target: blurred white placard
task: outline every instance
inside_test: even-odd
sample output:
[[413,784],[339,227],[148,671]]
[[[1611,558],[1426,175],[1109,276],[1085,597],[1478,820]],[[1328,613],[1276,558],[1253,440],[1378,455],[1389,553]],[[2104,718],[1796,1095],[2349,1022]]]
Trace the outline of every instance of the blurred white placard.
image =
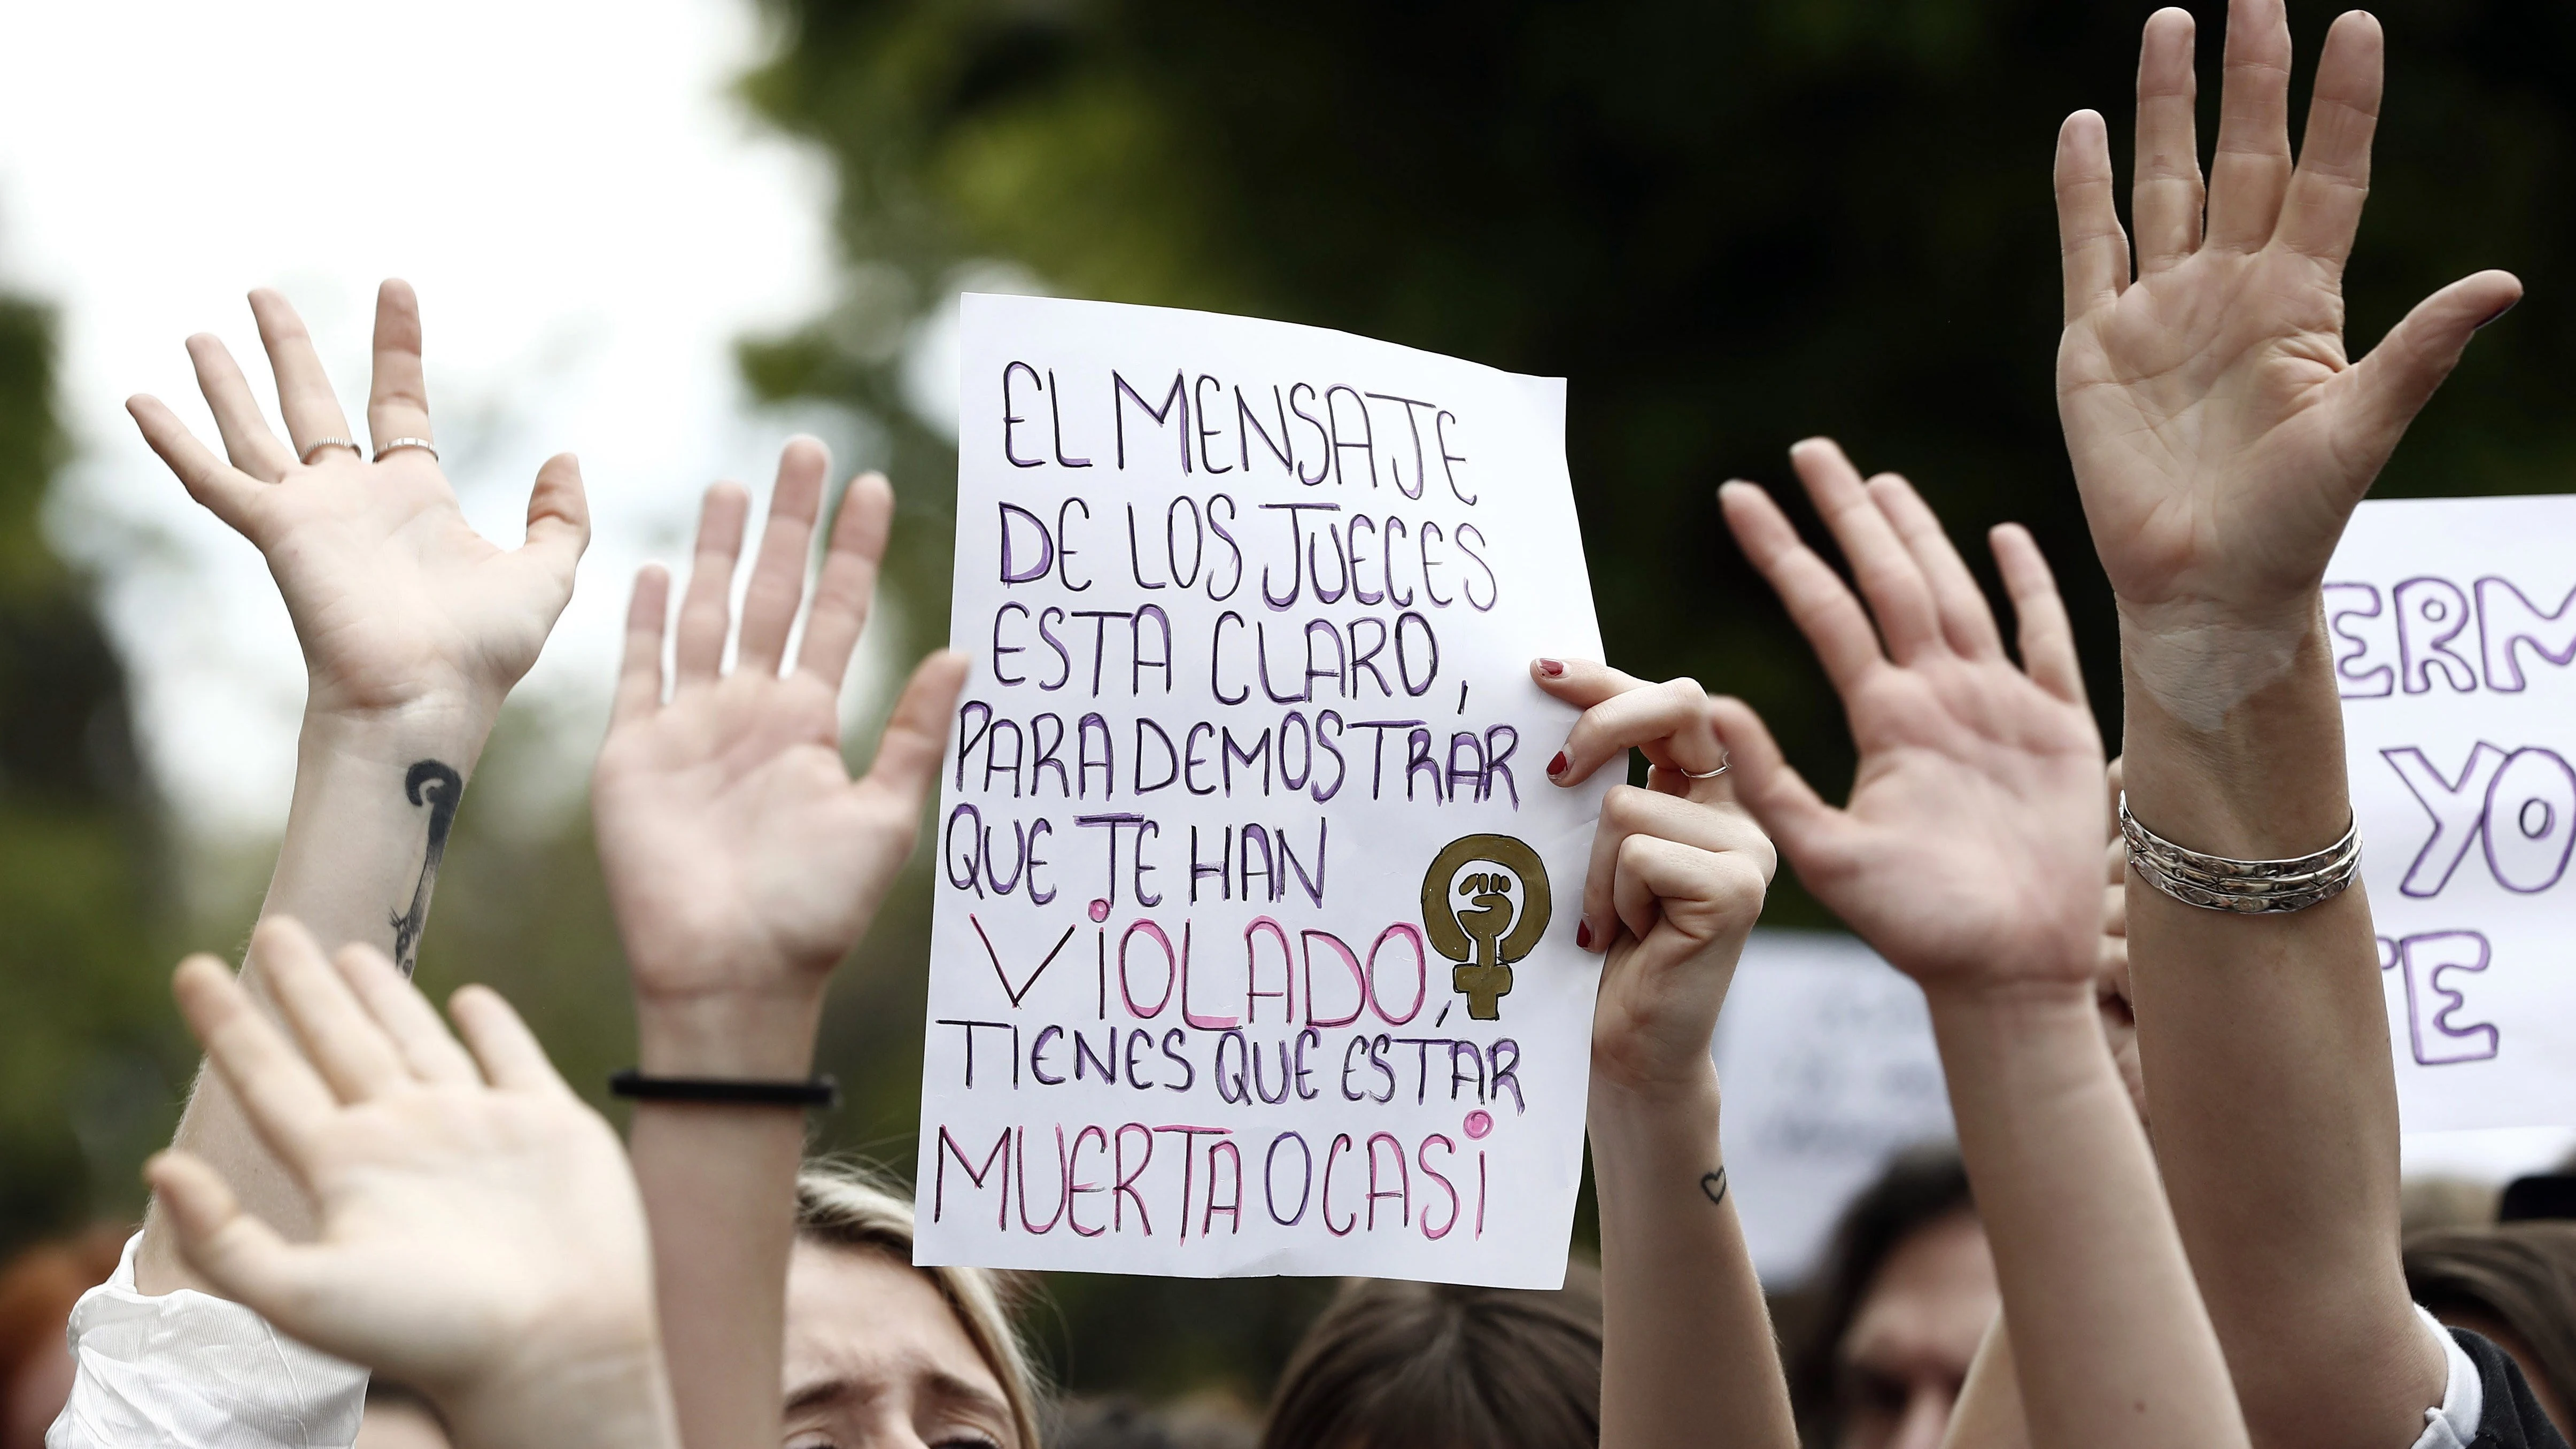
[[1899,1150],[1953,1133],[1944,1082],[1922,992],[1856,938],[1832,933],[1764,930],[1754,933],[1732,986],[1713,1043],[1723,1094],[1722,1139],[1728,1179],[1758,1272],[1767,1286],[1792,1286],[1812,1271],[1841,1212]]
[[1549,785],[1545,768],[1576,716],[1531,681],[1534,656],[1600,657],[1563,445],[1564,385],[1326,330],[1190,311],[972,294],[963,299],[954,645],[974,658],[944,771],[919,1164],[917,1262],[1182,1275],[1351,1274],[1552,1289],[1562,1281],[1580,1172],[1598,961],[1574,946],[1595,818],[1613,771],[1576,790]]
[[2404,1126],[2411,1132],[2576,1124],[2576,885],[2567,876],[2576,835],[2576,496],[2363,502],[2327,573],[2326,612],[2345,717],[2351,785],[2388,1004]]

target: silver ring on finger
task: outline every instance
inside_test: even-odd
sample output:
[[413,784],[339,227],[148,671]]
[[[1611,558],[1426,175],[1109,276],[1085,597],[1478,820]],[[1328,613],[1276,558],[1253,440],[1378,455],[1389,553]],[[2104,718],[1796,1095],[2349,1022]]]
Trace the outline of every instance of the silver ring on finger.
[[307,466],[311,465],[314,454],[325,448],[336,447],[346,448],[363,458],[367,456],[365,450],[349,438],[331,437],[317,440],[304,448],[299,457],[299,462]]
[[398,437],[387,442],[377,448],[372,456],[372,461],[381,461],[395,451],[408,448],[427,452],[435,462],[439,459],[440,454],[430,439],[415,437]]
[[1704,780],[1713,779],[1726,773],[1731,767],[1731,754],[1723,757],[1719,766],[1709,772],[1694,772],[1684,771],[1686,777],[1695,780]]

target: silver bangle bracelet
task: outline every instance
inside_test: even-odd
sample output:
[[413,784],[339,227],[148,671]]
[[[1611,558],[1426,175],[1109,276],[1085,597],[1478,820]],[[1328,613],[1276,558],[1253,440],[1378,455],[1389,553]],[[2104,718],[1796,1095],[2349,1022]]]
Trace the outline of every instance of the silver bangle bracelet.
[[2193,851],[2160,837],[2135,820],[2123,792],[2119,804],[2119,819],[2131,866],[2147,883],[2171,898],[2199,908],[2243,914],[2284,913],[2306,909],[2343,893],[2357,876],[2360,857],[2357,820],[2334,845],[2305,856],[2278,860],[2239,860]]

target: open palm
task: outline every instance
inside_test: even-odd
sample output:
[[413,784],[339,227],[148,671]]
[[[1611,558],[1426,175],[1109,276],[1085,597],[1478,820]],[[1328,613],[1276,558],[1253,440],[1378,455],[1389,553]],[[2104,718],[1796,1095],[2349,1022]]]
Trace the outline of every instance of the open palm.
[[550,459],[537,474],[523,546],[504,550],[471,529],[431,447],[417,301],[407,283],[388,281],[379,292],[368,421],[379,459],[359,450],[301,319],[278,293],[255,291],[250,300],[274,374],[291,445],[271,432],[241,372],[219,340],[201,334],[188,344],[200,384],[231,461],[218,460],[158,399],[138,395],[128,407],[150,444],[202,504],[263,551],[290,613],[311,677],[310,709],[324,713],[374,714],[428,701],[464,700],[488,719],[534,662],[569,597],[590,527],[578,467],[569,454]]
[[840,755],[838,701],[844,670],[864,626],[893,508],[885,480],[867,475],[850,486],[818,581],[795,668],[781,673],[781,661],[804,592],[806,563],[829,462],[818,442],[795,440],[783,454],[771,516],[744,600],[735,668],[721,670],[730,624],[729,589],[742,541],[748,500],[731,484],[709,490],[691,580],[678,620],[673,684],[666,701],[661,657],[669,579],[656,567],[638,577],[614,718],[594,776],[594,809],[602,860],[640,995],[670,1000],[741,991],[794,995],[814,991],[859,938],[915,843],[921,810],[935,784],[949,709],[964,678],[963,658],[942,651],[921,664],[899,702],[868,772],[853,782]]
[[2118,221],[2104,123],[2089,110],[2068,119],[2056,159],[2067,320],[2057,366],[2061,415],[2095,542],[2124,609],[2135,623],[2189,630],[2215,619],[2275,620],[2300,629],[2342,526],[2475,330],[2518,298],[2520,284],[2503,272],[2479,273],[2427,298],[2360,362],[2347,358],[2341,283],[2367,195],[2384,48],[2377,21],[2357,11],[2336,22],[2318,67],[2304,153],[2293,163],[2287,124],[2291,44],[2282,0],[2236,0],[2230,5],[2222,131],[2205,196],[2194,132],[2193,18],[2177,8],[2160,12],[2148,23],[2139,72],[2134,255]]
[[568,1089],[526,1027],[498,996],[476,987],[460,992],[453,1010],[471,1053],[382,954],[354,946],[330,963],[301,926],[283,918],[263,924],[253,947],[298,1051],[216,960],[198,956],[183,966],[174,985],[189,1022],[263,1138],[318,1205],[317,1237],[294,1245],[246,1213],[210,1165],[181,1153],[156,1160],[151,1174],[178,1227],[184,1253],[212,1281],[298,1337],[442,1394],[546,1365],[560,1371],[595,1356],[651,1350],[654,1341],[642,1207],[615,1131]]
[[1869,610],[1803,542],[1767,494],[1749,484],[1729,484],[1723,502],[1732,529],[1815,648],[1844,703],[1861,760],[1848,807],[1831,808],[1788,766],[1760,718],[1736,699],[1711,702],[1718,729],[1732,752],[1739,796],[1779,843],[1809,889],[1892,962],[1925,984],[1974,988],[2044,981],[2091,990],[2097,970],[2103,813],[2101,744],[2081,687],[2066,616],[2036,545],[2016,526],[1995,530],[1995,554],[2016,606],[2027,673],[2008,658],[1984,596],[1928,508],[1902,479],[1886,474],[1865,484],[1835,446],[1811,440],[1793,455],[1811,495],[1853,566]]

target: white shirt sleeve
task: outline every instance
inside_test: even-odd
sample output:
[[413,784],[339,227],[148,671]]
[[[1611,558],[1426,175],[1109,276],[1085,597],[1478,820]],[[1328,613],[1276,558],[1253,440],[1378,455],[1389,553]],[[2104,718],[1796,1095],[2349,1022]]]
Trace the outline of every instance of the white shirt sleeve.
[[79,1299],[69,1321],[69,1340],[77,1374],[68,1402],[46,1436],[46,1449],[349,1449],[363,1413],[368,1371],[288,1339],[248,1307],[191,1289],[150,1297],[136,1291],[134,1261],[141,1235],[128,1242],[114,1276]]
[[2416,1310],[2428,1329],[2437,1337],[2446,1353],[2447,1381],[2442,1404],[2425,1411],[2426,1426],[2412,1449],[2463,1449],[2476,1437],[2483,1414],[2483,1387],[2475,1364],[2445,1326],[2419,1305]]

